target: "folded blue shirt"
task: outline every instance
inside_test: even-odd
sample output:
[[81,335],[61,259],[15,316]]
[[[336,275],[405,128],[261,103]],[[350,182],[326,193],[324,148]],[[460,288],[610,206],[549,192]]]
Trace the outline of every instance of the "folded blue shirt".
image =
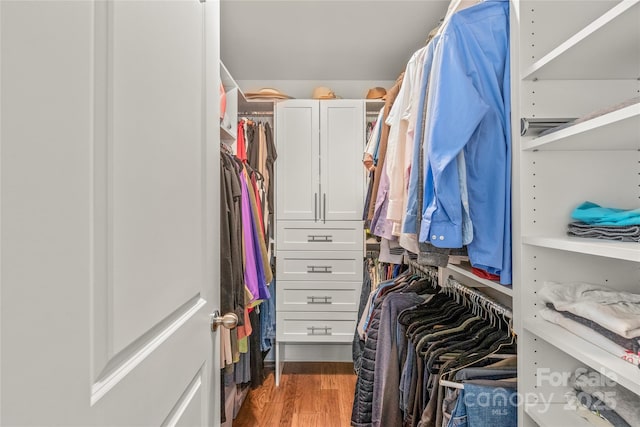
[[592,202],[586,201],[577,207],[572,213],[572,219],[580,221],[591,225],[614,226],[619,226],[640,225],[640,209],[636,209],[628,210],[613,208],[602,207]]

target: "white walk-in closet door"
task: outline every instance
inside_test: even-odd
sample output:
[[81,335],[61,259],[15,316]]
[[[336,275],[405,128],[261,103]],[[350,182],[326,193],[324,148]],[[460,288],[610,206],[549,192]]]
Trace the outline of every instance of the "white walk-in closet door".
[[215,404],[219,405],[215,335],[210,332],[209,315],[217,303],[217,240],[219,171],[216,103],[219,49],[219,4],[194,0],[162,1],[89,1],[1,2],[0,7],[2,54],[2,194],[2,398],[1,425],[31,425],[186,426],[217,425]]

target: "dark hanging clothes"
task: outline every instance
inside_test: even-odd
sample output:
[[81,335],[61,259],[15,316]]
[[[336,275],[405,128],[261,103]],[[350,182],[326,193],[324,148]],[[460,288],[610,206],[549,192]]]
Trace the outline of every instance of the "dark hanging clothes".
[[232,312],[237,313],[240,326],[244,324],[244,309],[245,305],[244,294],[244,277],[242,261],[242,224],[240,203],[241,199],[241,190],[236,161],[229,155],[221,153],[221,199],[220,236],[221,294],[221,309],[223,313]]
[[[265,127],[267,155],[266,160],[266,165],[268,180],[265,184],[267,186],[266,190],[267,194],[267,207],[269,214],[269,219],[268,224],[274,224],[274,220],[273,215],[275,206],[274,197],[274,186],[275,182],[274,165],[277,158],[277,153],[274,141],[272,129],[268,122]],[[273,228],[269,227],[266,234],[268,236],[273,236]]]
[[259,314],[257,313],[257,309],[249,311],[249,317],[252,329],[252,333],[249,337],[249,350],[250,366],[251,388],[254,389],[262,385],[264,381],[264,367],[263,356],[261,348],[261,331]]
[[259,160],[259,148],[258,127],[254,125],[255,126],[247,126],[246,132],[247,156],[248,162],[251,167],[258,170]]

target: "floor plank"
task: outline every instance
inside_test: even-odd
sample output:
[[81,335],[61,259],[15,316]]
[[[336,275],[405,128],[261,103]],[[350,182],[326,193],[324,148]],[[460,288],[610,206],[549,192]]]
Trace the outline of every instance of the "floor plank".
[[342,427],[349,426],[356,379],[352,363],[287,362],[283,370],[279,387],[275,387],[274,371],[269,371],[266,379],[261,387],[250,391],[237,417],[233,423],[233,427]]

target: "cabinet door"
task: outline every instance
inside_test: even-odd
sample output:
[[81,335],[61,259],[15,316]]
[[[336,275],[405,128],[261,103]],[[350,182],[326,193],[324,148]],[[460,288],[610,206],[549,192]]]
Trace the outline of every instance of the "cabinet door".
[[277,169],[277,220],[318,220],[320,213],[319,174],[319,160],[318,156],[319,148],[319,100],[289,100],[277,104],[277,143],[278,159],[276,163]]
[[364,200],[364,170],[361,164],[364,147],[364,123],[363,100],[328,100],[320,102],[320,152],[321,162],[320,175],[321,179],[322,209],[321,216],[323,220],[361,220]]

